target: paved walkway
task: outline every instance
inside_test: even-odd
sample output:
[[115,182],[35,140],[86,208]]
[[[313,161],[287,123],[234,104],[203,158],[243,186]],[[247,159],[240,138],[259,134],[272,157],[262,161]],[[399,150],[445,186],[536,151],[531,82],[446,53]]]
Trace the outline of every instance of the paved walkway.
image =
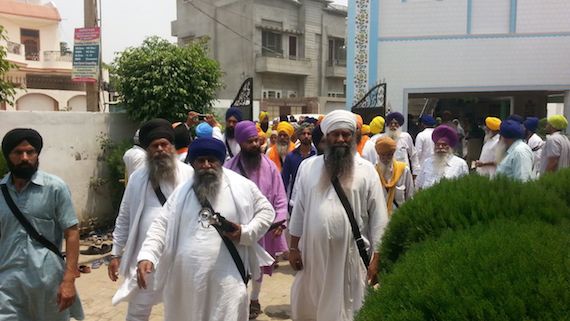
[[[117,306],[111,306],[111,299],[120,284],[110,281],[107,275],[107,266],[103,264],[100,268],[91,270],[93,272],[86,274],[81,274],[80,278],[76,280],[76,285],[84,307],[86,321],[124,321],[127,308],[127,303],[122,303]],[[273,275],[272,277],[265,276],[260,298],[263,312],[257,319],[261,321],[272,320],[290,320],[290,308],[289,303],[290,289],[293,279],[293,271],[287,262],[280,262],[280,266]],[[158,305],[153,310],[150,321],[163,320],[163,305]],[[85,262],[98,257],[90,257],[81,255],[80,262]]]

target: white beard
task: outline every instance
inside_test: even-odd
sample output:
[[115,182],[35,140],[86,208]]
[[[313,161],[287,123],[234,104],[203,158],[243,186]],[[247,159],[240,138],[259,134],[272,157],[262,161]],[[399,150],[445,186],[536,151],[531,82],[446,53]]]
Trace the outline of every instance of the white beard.
[[392,138],[393,140],[397,142],[400,137],[402,132],[400,128],[396,129],[398,130],[393,131],[389,129],[388,129],[386,133],[388,137]]
[[393,159],[389,164],[385,164],[381,162],[378,162],[378,165],[381,173],[384,177],[385,180],[388,181],[392,178],[393,172]]
[[435,153],[434,155],[434,159],[433,166],[435,174],[439,177],[443,177],[445,173],[445,170],[447,166],[447,159],[453,155],[453,150],[451,149],[446,153]]

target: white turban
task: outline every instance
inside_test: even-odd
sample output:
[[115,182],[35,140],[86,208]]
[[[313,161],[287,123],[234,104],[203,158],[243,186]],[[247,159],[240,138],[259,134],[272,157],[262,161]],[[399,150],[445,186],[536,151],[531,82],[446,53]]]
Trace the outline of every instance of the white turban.
[[346,110],[334,110],[325,116],[325,117],[320,125],[322,132],[326,135],[332,131],[339,129],[347,129],[355,133],[356,127],[356,119],[353,113]]

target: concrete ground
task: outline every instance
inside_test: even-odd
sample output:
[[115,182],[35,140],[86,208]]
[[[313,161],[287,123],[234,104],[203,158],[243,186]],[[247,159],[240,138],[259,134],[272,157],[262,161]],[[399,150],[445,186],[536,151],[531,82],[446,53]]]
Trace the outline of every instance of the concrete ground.
[[[125,320],[127,305],[126,303],[122,303],[117,306],[111,306],[111,299],[120,283],[111,282],[107,275],[107,266],[104,264],[97,269],[92,269],[91,273],[83,274],[76,281],[76,286],[82,301],[85,314],[85,321],[121,321]],[[272,277],[265,276],[260,297],[260,301],[263,312],[257,319],[261,321],[272,320],[290,320],[290,289],[293,279],[294,272],[287,262],[280,262],[279,267],[274,273]],[[151,321],[163,320],[163,308],[162,304],[153,308],[151,317]],[[91,256],[81,255],[79,262],[90,266],[93,260],[101,259],[104,256]]]

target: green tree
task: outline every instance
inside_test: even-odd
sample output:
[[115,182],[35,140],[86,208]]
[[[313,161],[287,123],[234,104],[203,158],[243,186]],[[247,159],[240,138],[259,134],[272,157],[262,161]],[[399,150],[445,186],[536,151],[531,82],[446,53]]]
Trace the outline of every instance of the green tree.
[[[5,46],[0,46],[0,102],[6,102],[11,104],[13,100],[15,93],[14,87],[12,83],[4,79],[5,74],[11,69],[16,67],[6,59],[7,55],[7,51]],[[0,40],[4,41],[8,40],[6,36],[4,27],[0,25]]]
[[196,42],[185,46],[178,46],[156,36],[147,38],[140,47],[129,48],[120,54],[113,63],[117,90],[121,95],[131,118],[138,121],[143,121],[157,117],[165,118],[172,121],[185,119],[188,111],[209,112],[217,91],[221,86],[221,72],[217,62],[207,57],[207,47],[205,41]]

